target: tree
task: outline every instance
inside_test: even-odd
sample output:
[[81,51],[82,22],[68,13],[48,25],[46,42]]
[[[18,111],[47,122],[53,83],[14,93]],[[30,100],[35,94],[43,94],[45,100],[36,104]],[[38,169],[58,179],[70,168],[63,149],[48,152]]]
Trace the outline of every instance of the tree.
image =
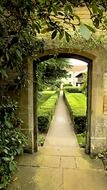
[[69,67],[67,59],[61,58],[53,58],[49,59],[40,63],[38,66],[38,85],[39,89],[43,88],[43,86],[54,85],[58,85],[56,84],[60,82],[58,82],[61,78],[66,77],[67,73],[66,68]]
[[87,73],[84,73],[83,78],[83,84],[81,88],[82,92],[86,95],[87,95],[87,82],[88,84],[87,79]]
[[[56,0],[35,0],[37,1],[31,0],[16,0],[18,1],[10,0],[0,0],[0,69],[1,77],[7,78],[6,68],[11,68],[11,69],[15,68],[22,73],[23,69],[23,64],[26,57],[33,54],[43,48],[43,41],[37,39],[37,34],[41,32],[47,32],[45,31],[51,32],[52,39],[58,35],[61,40],[65,35],[66,40],[69,41],[71,36],[67,29],[63,27],[65,22],[67,24],[74,30],[76,30],[76,26],[80,26],[83,28],[79,31],[83,31],[80,33],[85,36],[87,30],[89,38],[94,30],[94,29],[86,24],[81,23],[79,16],[75,14],[74,9],[76,7],[86,5],[90,13],[91,18],[95,27],[97,28],[101,27],[105,29],[107,25],[107,21],[106,17],[104,13],[107,9],[107,4],[105,0],[101,1],[101,0],[96,1],[94,0],[67,0],[69,1],[61,0],[62,1]],[[20,77],[17,75],[17,82],[23,77],[20,73]],[[76,21],[74,24],[74,19]]]
[[[93,28],[87,25],[87,23],[82,24],[79,15],[75,14],[74,9],[75,7],[82,6],[86,5],[90,13],[90,16],[93,22],[93,25],[97,28],[105,29],[107,32],[107,19],[105,13],[107,9],[107,5],[106,0],[96,0],[98,1],[92,0],[60,0],[0,0],[0,82],[5,82],[6,86],[6,90],[12,86],[11,90],[19,89],[25,83],[26,77],[25,66],[27,57],[32,56],[37,52],[43,50],[44,44],[44,40],[40,40],[37,35],[44,32],[51,32],[51,38],[54,39],[57,35],[61,40],[64,36],[69,43],[71,38],[71,34],[70,34],[68,29],[64,27],[64,22],[75,31],[77,26],[80,26],[82,36],[85,36],[85,33],[87,33],[87,39],[92,36],[90,35],[94,32]],[[50,75],[52,67],[57,70],[55,64],[51,63],[52,65],[46,64],[45,71],[43,70],[46,81],[48,77],[54,78],[55,76]],[[8,177],[7,175],[3,180],[2,188],[6,186]],[[12,74],[12,82],[9,81],[9,73]],[[16,139],[17,135],[13,136],[18,144],[18,139]],[[7,148],[5,151],[3,143],[3,150],[7,155]],[[3,91],[4,85],[1,85],[1,92]],[[60,72],[62,68],[58,66]],[[5,119],[6,121],[7,115],[7,111]],[[6,142],[7,138],[4,138],[5,142]],[[8,123],[7,121],[6,126],[7,128]],[[77,21],[74,23],[75,19]],[[56,76],[58,76],[58,71]],[[2,104],[2,98],[1,101]]]
[[[43,41],[38,40],[37,34],[41,32],[47,32],[47,31],[52,33],[52,39],[59,35],[59,40],[65,36],[66,40],[69,41],[71,36],[67,29],[63,27],[65,22],[67,24],[74,30],[76,30],[76,26],[81,26],[80,31],[83,36],[85,36],[85,33],[88,33],[88,39],[94,31],[94,29],[86,24],[81,23],[79,16],[75,14],[74,9],[76,7],[82,6],[86,6],[90,13],[90,17],[93,21],[93,25],[97,28],[101,27],[102,29],[106,29],[107,25],[107,18],[104,14],[107,9],[107,4],[105,0],[97,0],[99,1],[91,0],[67,0],[69,1],[63,0],[59,1],[53,0],[28,0],[24,1],[20,0],[15,1],[13,0],[1,0],[0,3],[0,61],[0,69],[1,77],[7,78],[6,68],[11,68],[11,69],[15,68],[22,73],[23,69],[24,58],[35,53],[35,51],[39,51],[43,46]],[[22,79],[23,74],[19,76],[21,77],[17,76],[17,82]],[[76,21],[74,24],[74,19]]]

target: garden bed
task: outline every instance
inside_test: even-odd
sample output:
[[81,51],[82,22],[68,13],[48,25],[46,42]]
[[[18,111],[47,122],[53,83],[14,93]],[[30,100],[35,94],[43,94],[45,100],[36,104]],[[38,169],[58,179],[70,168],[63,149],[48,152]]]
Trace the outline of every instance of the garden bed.
[[51,119],[52,121],[52,116],[53,116],[56,105],[56,103],[58,98],[58,94],[57,92],[55,93],[48,98],[48,100],[47,100],[38,107],[38,129],[40,133],[47,133],[50,125]]
[[82,143],[84,146],[85,140],[85,138],[86,134],[85,136],[86,126],[86,96],[84,94],[80,93],[70,93],[66,91],[65,90],[64,95],[65,101],[67,105],[72,121],[73,121],[75,133],[77,134],[77,138],[79,143],[82,147]]
[[55,91],[44,91],[40,92],[39,90],[38,94],[39,98],[38,96],[38,108],[46,101],[53,95],[57,92]]

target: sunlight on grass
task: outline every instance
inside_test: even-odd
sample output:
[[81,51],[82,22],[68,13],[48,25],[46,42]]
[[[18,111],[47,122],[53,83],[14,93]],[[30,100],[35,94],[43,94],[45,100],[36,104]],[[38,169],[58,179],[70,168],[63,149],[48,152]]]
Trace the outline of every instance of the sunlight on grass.
[[73,114],[75,116],[85,116],[86,114],[86,96],[84,94],[80,93],[70,93],[66,92],[65,95],[67,99],[67,101],[68,101],[71,108],[72,108]]

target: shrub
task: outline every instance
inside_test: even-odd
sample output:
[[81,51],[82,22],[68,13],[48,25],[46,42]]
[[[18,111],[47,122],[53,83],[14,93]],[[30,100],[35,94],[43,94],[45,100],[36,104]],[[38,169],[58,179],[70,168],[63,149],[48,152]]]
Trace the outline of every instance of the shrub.
[[12,172],[16,169],[15,156],[23,153],[23,149],[25,146],[27,142],[27,140],[24,135],[20,132],[21,121],[20,119],[16,117],[17,103],[15,102],[11,102],[9,98],[8,100],[5,100],[4,105],[3,103],[0,107],[0,189],[4,189],[10,181]]
[[72,84],[63,84],[63,88],[65,89],[66,88],[72,87]]
[[56,93],[53,95],[38,108],[38,126],[39,132],[43,132],[47,133],[47,132],[49,128],[50,123],[55,109],[56,101],[57,103],[58,93]]
[[73,120],[75,132],[78,133],[83,133],[86,129],[86,119],[87,121],[86,116],[86,98],[84,94],[78,93],[69,93],[65,91],[64,95],[66,103],[70,113],[71,119]]
[[67,92],[72,93],[81,93],[82,92],[81,88],[69,86],[67,86],[64,88]]
[[52,116],[48,115],[41,113],[42,114],[38,116],[38,126],[39,132],[43,133],[47,133],[51,119],[51,117]]
[[84,148],[85,147],[86,139],[86,133],[84,132],[85,133],[77,134],[76,136],[79,144],[81,148]]
[[75,132],[78,134],[82,133],[86,131],[86,116],[74,116],[74,122],[75,128]]

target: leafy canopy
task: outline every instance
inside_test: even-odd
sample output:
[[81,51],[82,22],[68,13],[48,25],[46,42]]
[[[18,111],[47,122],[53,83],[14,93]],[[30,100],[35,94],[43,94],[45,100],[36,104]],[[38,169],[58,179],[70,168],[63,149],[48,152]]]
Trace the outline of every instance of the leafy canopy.
[[33,56],[39,51],[43,51],[44,41],[39,39],[37,34],[48,32],[52,33],[51,34],[51,38],[54,39],[57,35],[61,40],[64,36],[69,43],[71,38],[71,34],[70,34],[68,29],[72,27],[72,30],[76,30],[77,26],[80,26],[80,32],[82,36],[84,36],[87,41],[91,36],[92,32],[94,32],[93,28],[85,23],[81,23],[80,17],[75,13],[74,9],[75,7],[86,6],[90,13],[90,18],[92,19],[94,27],[105,29],[107,28],[107,19],[105,13],[107,9],[107,5],[106,0],[96,0],[98,1],[92,0],[67,0],[69,1],[63,0],[21,0],[0,0],[0,77],[8,81],[8,74],[9,76],[8,69],[15,69],[16,74],[13,81],[16,85],[18,89],[23,82],[24,84],[24,79],[26,74],[24,71],[27,56]]
[[61,58],[53,58],[49,59],[40,63],[38,66],[38,81],[39,89],[43,87],[44,84],[44,86],[49,85],[55,85],[55,84],[57,85],[58,80],[60,80],[62,78],[67,76],[67,73],[66,68],[69,67],[67,59]]

